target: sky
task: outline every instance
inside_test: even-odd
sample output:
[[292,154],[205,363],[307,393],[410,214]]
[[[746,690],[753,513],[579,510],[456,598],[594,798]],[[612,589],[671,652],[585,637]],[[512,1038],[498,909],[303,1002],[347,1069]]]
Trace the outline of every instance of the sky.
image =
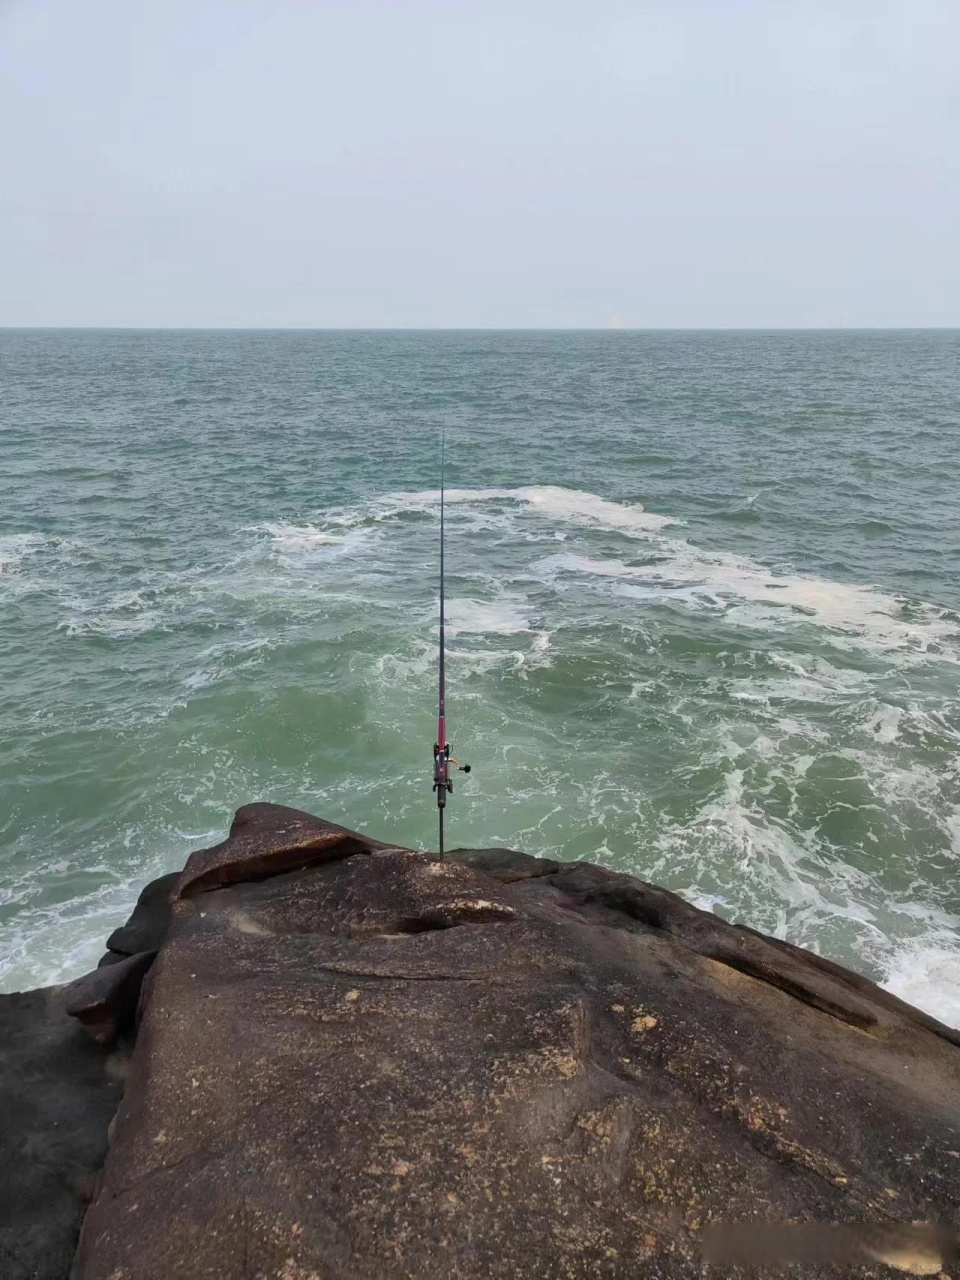
[[960,0],[249,0],[0,0],[0,326],[509,327],[960,326]]

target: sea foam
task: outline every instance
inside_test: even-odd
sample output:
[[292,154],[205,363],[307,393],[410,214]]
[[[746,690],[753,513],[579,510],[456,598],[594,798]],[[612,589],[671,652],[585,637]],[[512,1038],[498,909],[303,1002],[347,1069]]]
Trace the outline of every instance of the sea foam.
[[44,541],[43,535],[36,533],[20,533],[0,536],[0,578],[9,577],[16,573],[26,557],[40,549]]
[[[838,648],[861,646],[878,653],[931,654],[953,664],[960,664],[960,621],[947,610],[923,604],[907,609],[908,601],[869,584],[848,583],[810,575],[777,572],[747,557],[703,550],[685,539],[660,532],[676,522],[672,517],[646,511],[640,504],[618,502],[584,491],[547,485],[510,488],[447,489],[444,500],[451,506],[468,508],[502,503],[522,514],[524,510],[548,521],[623,534],[646,543],[655,561],[633,565],[617,559],[601,559],[573,551],[547,557],[540,563],[546,570],[613,578],[621,595],[641,602],[674,601],[693,608],[723,610],[727,622],[740,626],[762,629],[815,625],[829,633]],[[367,509],[367,518],[382,522],[404,511],[428,511],[439,507],[439,489],[387,494]],[[349,522],[352,518],[341,512],[337,518]]]
[[910,1004],[921,1008],[948,1026],[960,1028],[960,945],[955,932],[940,931],[897,946],[887,963],[881,986]]

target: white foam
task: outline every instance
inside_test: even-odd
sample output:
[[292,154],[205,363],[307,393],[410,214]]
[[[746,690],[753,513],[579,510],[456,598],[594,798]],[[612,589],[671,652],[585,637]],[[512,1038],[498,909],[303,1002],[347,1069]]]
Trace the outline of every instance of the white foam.
[[[837,757],[853,761],[890,818],[903,825],[903,810],[918,810],[936,826],[941,826],[940,811],[943,800],[943,778],[937,769],[915,759],[908,763],[898,763],[898,758],[889,752],[878,752],[840,746],[834,753]],[[945,839],[949,842],[949,831],[944,830]]]
[[[727,624],[758,629],[789,628],[813,624],[825,630],[837,648],[863,648],[878,653],[894,652],[922,657],[932,652],[943,660],[960,665],[960,621],[935,606],[918,606],[908,617],[904,600],[868,584],[851,584],[804,574],[778,573],[753,560],[728,553],[706,551],[679,537],[662,535],[662,529],[677,522],[670,517],[646,511],[639,503],[616,502],[589,492],[552,485],[527,486],[445,490],[446,504],[467,512],[495,503],[516,509],[513,516],[542,515],[552,522],[620,533],[646,542],[654,559],[650,563],[628,564],[616,559],[599,559],[575,552],[546,557],[539,565],[554,576],[563,572],[615,579],[620,594],[647,603],[665,601],[696,610],[722,611]],[[323,514],[322,524],[336,528],[390,520],[403,512],[435,512],[440,500],[440,490],[392,492],[360,509],[334,509]],[[343,541],[344,535],[318,525],[269,524],[256,527],[286,551],[329,547]],[[501,515],[486,514],[486,524],[496,524]],[[555,527],[548,530],[551,539],[564,534]]]
[[270,523],[259,527],[275,541],[286,548],[300,549],[340,542],[343,537],[330,534],[313,526],[301,526]]
[[684,898],[699,909],[717,915],[717,907],[727,910],[731,909],[732,905],[724,896],[704,890],[696,885],[692,885],[683,894]]
[[508,599],[490,602],[484,602],[469,598],[455,598],[447,602],[447,633],[454,637],[462,633],[473,634],[515,635],[530,630],[527,610],[522,600]]
[[945,820],[945,826],[950,842],[952,850],[955,854],[960,855],[960,806],[956,806]]
[[61,597],[63,603],[70,612],[66,618],[57,624],[57,629],[71,637],[100,636],[112,639],[131,638],[153,630],[168,628],[172,614],[177,611],[179,586],[164,582],[157,586],[147,585],[115,592],[100,599]]
[[890,959],[881,985],[893,994],[952,1027],[960,1027],[960,943],[954,934],[942,932],[901,944]]
[[435,641],[421,643],[414,655],[402,656],[396,653],[384,652],[376,658],[373,668],[377,676],[383,684],[403,688],[416,687],[423,681],[435,674],[436,660]]
[[[776,722],[779,728],[788,735],[801,738],[808,741],[820,743],[830,742],[829,733],[825,730],[808,722],[799,720],[795,717],[779,717]],[[815,758],[807,755],[800,758],[807,762],[804,771]]]
[[217,677],[216,672],[208,670],[199,670],[184,678],[183,683],[186,687],[193,691],[198,691],[211,686],[216,683]]
[[[447,489],[447,504],[469,506],[493,502],[517,503],[558,521],[624,533],[646,540],[657,558],[654,563],[635,565],[573,553],[549,557],[540,564],[554,569],[614,578],[631,588],[635,599],[671,599],[695,608],[724,609],[726,622],[758,628],[785,627],[811,623],[829,631],[838,646],[862,645],[879,652],[898,650],[926,654],[932,647],[949,662],[960,663],[960,624],[944,610],[921,605],[915,618],[905,617],[904,600],[868,584],[850,584],[810,575],[777,573],[757,562],[725,552],[708,552],[676,536],[660,536],[660,530],[676,521],[669,517],[645,511],[640,504],[618,503],[588,492],[556,486],[526,486],[514,488]],[[384,518],[403,510],[426,510],[440,502],[438,489],[387,495],[376,518]]]
[[516,667],[522,663],[522,656],[514,651],[465,649],[454,646],[447,649],[446,657],[451,664],[455,664],[458,676],[461,681],[466,677],[483,676],[500,667]]
[[[796,908],[819,904],[821,899],[817,888],[799,875],[797,870],[804,853],[787,830],[770,822],[761,811],[744,799],[744,769],[734,768],[725,775],[723,794],[704,804],[690,822],[665,828],[658,837],[658,845],[666,853],[672,853],[680,844],[707,841],[712,845],[720,844],[728,855],[736,856],[736,873],[762,877],[777,888],[775,898]],[[742,750],[733,744],[724,754],[738,756]]]
[[882,744],[888,744],[897,740],[900,736],[900,724],[904,713],[901,708],[880,703],[873,714],[865,721],[861,727],[875,742]]
[[[703,764],[730,761],[721,786],[690,818],[665,822],[653,844],[661,850],[659,861],[644,869],[645,876],[668,875],[689,900],[712,911],[718,908],[767,932],[874,972],[888,990],[952,1026],[960,1023],[960,920],[928,897],[922,862],[914,868],[904,859],[899,871],[918,876],[908,893],[894,898],[881,870],[871,871],[869,861],[847,862],[842,850],[832,848],[816,827],[802,828],[794,801],[797,785],[817,758],[810,752],[799,754],[784,740],[760,731],[746,748],[731,737],[719,740],[715,753],[702,756]],[[899,806],[920,807],[944,832],[945,850],[960,832],[960,808],[943,820],[942,776],[917,761],[906,767],[891,759],[888,741],[890,726],[901,723],[880,705],[882,751],[837,747],[834,755],[856,761],[879,802],[863,801],[857,807],[876,810],[894,824]],[[772,778],[790,790],[788,811],[775,816],[764,803]],[[768,720],[795,739],[802,724],[774,720]]]
[[341,545],[346,541],[346,535],[334,534],[313,525],[298,525],[279,523],[267,523],[257,526],[250,526],[248,531],[265,533],[279,550],[286,552],[300,552]]
[[269,637],[255,637],[241,640],[231,640],[212,644],[197,654],[201,658],[216,658],[239,654],[259,653],[276,647],[277,641]]
[[774,704],[793,703],[826,704],[841,704],[847,702],[851,697],[869,690],[869,681],[863,673],[839,671],[828,663],[813,658],[808,671],[797,665],[797,674],[781,677],[764,675],[731,679],[726,685],[729,696],[739,701],[763,705],[772,710]]
[[[550,649],[551,645],[551,638],[548,632],[543,631],[535,633],[532,649],[534,654],[542,657],[546,655]],[[547,658],[546,662],[550,661]]]
[[45,540],[42,534],[35,533],[19,533],[0,536],[0,577],[9,577],[18,571],[25,558],[39,550]]
[[[457,488],[445,490],[445,503],[452,505],[471,505],[497,501],[523,504],[558,520],[632,534],[646,534],[677,522],[673,518],[645,511],[642,505],[615,502],[588,492],[557,486],[537,485],[511,488],[462,489]],[[391,493],[384,501],[388,506],[387,514],[406,509],[427,509],[440,504],[440,490]]]
[[107,612],[89,617],[72,616],[65,621],[58,624],[58,628],[71,638],[90,636],[99,636],[110,639],[128,639],[159,628],[163,625],[162,615],[156,610],[148,610],[125,619],[120,619]]
[[554,573],[573,573],[616,579],[620,593],[648,600],[682,603],[693,608],[724,609],[724,622],[765,630],[815,624],[830,633],[837,647],[859,647],[879,653],[895,651],[927,656],[933,646],[941,659],[960,666],[960,625],[944,611],[931,606],[922,607],[914,621],[904,618],[904,601],[870,586],[853,585],[802,575],[778,575],[756,563],[727,554],[702,551],[681,538],[653,538],[658,558],[655,563],[630,565],[618,560],[596,559],[580,554],[560,554],[544,558],[540,565]]
[[670,517],[648,512],[639,504],[628,504],[611,501],[590,493],[554,486],[532,486],[514,491],[519,499],[558,519],[629,533],[648,533],[675,523]]
[[[0,992],[24,990],[70,980],[94,967],[102,954],[105,936],[128,918],[143,883],[183,863],[186,849],[208,846],[223,836],[221,829],[193,832],[171,830],[168,834],[171,847],[166,857],[153,851],[154,831],[144,845],[144,830],[127,831],[122,843],[139,851],[122,867],[112,856],[103,864],[91,852],[83,861],[53,862],[23,869],[20,874],[7,880],[7,897],[21,908],[19,913],[4,929],[4,944],[0,954]],[[103,877],[97,886],[64,901],[41,905],[45,880],[80,870]]]

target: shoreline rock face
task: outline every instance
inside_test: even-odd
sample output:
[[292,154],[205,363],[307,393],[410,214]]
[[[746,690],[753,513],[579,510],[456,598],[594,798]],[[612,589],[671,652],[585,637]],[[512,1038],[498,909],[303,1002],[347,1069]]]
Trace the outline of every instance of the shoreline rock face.
[[[501,849],[454,851],[443,864],[276,805],[241,808],[227,841],[192,855],[184,870],[147,886],[128,925],[112,934],[102,967],[58,995],[100,1040],[137,1030],[126,1086],[73,1265],[72,1280],[357,1280],[364,1277],[539,1278],[700,1277],[710,1256],[723,1274],[778,1274],[786,1256],[806,1257],[803,1274],[837,1274],[827,1259],[840,1256],[862,1276],[954,1274],[952,1231],[907,1224],[949,1222],[960,1199],[960,1035],[835,964],[699,911],[671,893],[586,863],[562,864]],[[722,1224],[802,1224],[749,1237],[716,1230]],[[54,1264],[24,1275],[67,1278]],[[735,1262],[752,1248],[755,1267],[743,1273]]]
[[[78,1280],[171,1280],[175,1277],[235,1278],[700,1276],[701,1233],[710,1222],[910,1223],[943,1220],[960,1199],[960,1057],[956,1034],[839,967],[699,911],[672,894],[587,864],[558,864],[502,850],[458,852],[442,864],[277,806],[241,809],[229,840],[192,856],[170,895],[169,924],[143,990],[137,1048],[99,1188],[85,1219],[76,1268]],[[896,1255],[898,1271],[934,1275],[948,1260],[913,1249]],[[866,1247],[861,1274],[892,1275],[889,1244]]]
[[126,1057],[123,1046],[107,1048],[93,1042],[63,1010],[66,987],[51,988],[0,996],[0,1277],[4,1280],[67,1280],[76,1246],[84,1205],[90,1198],[107,1149],[107,1131],[123,1092]]

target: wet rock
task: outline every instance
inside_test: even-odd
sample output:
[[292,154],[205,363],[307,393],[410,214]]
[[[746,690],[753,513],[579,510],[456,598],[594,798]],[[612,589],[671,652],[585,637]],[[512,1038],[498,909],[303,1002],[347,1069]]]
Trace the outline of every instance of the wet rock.
[[172,903],[176,888],[181,876],[181,872],[172,872],[148,883],[141,893],[133,912],[126,924],[114,931],[106,941],[109,952],[127,956],[149,951],[157,951],[165,938],[169,922]]
[[868,1256],[858,1275],[929,1274],[938,1244],[898,1243],[898,1224],[948,1220],[960,1195],[960,1056],[954,1033],[842,969],[701,912],[664,890],[585,864],[561,864],[500,850],[460,852],[443,865],[288,810],[258,804],[241,811],[229,841],[189,859],[163,945],[146,983],[139,1037],[98,1194],[87,1215],[76,1265],[80,1280],[243,1280],[264,1277],[620,1277],[701,1276],[703,1228],[717,1222],[879,1223],[884,1247]]
[[118,1036],[132,1029],[138,1005],[142,983],[156,955],[156,951],[148,951],[127,957],[119,957],[116,962],[96,969],[67,986],[64,992],[64,1009],[71,1017],[76,1018],[90,1037],[101,1044],[112,1043]]
[[0,996],[0,1276],[5,1280],[68,1280],[85,1200],[89,1199],[107,1147],[107,1130],[122,1092],[123,1056],[94,1045],[63,1010],[63,988]]

